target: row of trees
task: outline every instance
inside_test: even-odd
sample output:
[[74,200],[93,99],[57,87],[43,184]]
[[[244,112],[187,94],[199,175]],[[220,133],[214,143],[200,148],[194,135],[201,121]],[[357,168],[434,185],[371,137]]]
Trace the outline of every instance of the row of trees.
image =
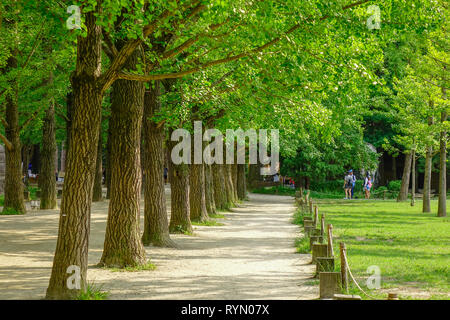
[[403,201],[407,199],[410,180],[412,184],[411,204],[414,205],[416,162],[417,158],[424,158],[423,205],[422,212],[430,212],[430,197],[432,165],[432,159],[437,154],[439,159],[439,195],[438,216],[446,216],[446,194],[447,190],[446,177],[447,173],[446,164],[448,120],[449,104],[446,95],[446,90],[449,84],[446,71],[450,62],[450,57],[446,49],[450,44],[446,31],[448,27],[448,23],[439,26],[435,31],[428,34],[408,34],[394,44],[386,51],[391,65],[387,66],[393,71],[390,76],[391,90],[389,94],[391,98],[393,108],[391,112],[393,134],[390,140],[385,138],[384,147],[391,153],[403,152],[405,156],[405,161],[401,187],[397,201]]
[[[79,292],[66,287],[67,268],[74,264],[81,269],[81,291],[86,288],[91,201],[101,199],[101,167],[106,164],[109,207],[103,255],[100,265],[121,267],[145,263],[144,245],[174,246],[169,232],[191,232],[191,219],[202,221],[216,209],[225,209],[245,197],[245,169],[243,165],[169,164],[171,188],[171,220],[167,218],[162,171],[166,151],[169,155],[176,143],[170,140],[171,133],[178,128],[193,130],[193,121],[201,121],[204,128],[230,129],[245,128],[280,129],[280,148],[283,158],[289,158],[309,146],[312,150],[306,161],[309,166],[318,159],[317,150],[327,155],[338,146],[352,151],[351,143],[363,147],[361,109],[375,87],[382,85],[373,70],[383,61],[383,41],[396,36],[397,24],[388,25],[382,30],[371,30],[366,27],[368,1],[271,1],[218,0],[214,1],[192,0],[119,2],[104,0],[77,1],[81,11],[81,29],[65,29],[69,2],[48,0],[36,2],[11,0],[1,6],[0,100],[5,116],[2,120],[6,134],[0,136],[6,147],[5,207],[24,212],[22,193],[20,151],[25,137],[42,141],[42,208],[55,208],[54,164],[51,156],[55,151],[55,139],[64,140],[68,149],[57,244],[47,298],[71,298]],[[413,7],[400,1],[386,1],[381,3],[385,16],[398,23],[410,13],[417,17],[418,26],[404,26],[414,29],[441,18],[440,3],[423,4]],[[143,234],[141,238],[139,220],[142,177],[145,204]],[[106,162],[102,162],[103,141],[106,141]]]

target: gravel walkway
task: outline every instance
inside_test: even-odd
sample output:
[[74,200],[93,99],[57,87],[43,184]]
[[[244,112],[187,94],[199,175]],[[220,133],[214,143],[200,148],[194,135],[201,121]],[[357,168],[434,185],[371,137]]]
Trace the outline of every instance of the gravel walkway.
[[[295,254],[294,241],[300,229],[290,223],[294,209],[292,197],[249,194],[251,200],[225,214],[225,219],[217,219],[223,226],[207,227],[199,226],[195,227],[194,236],[176,235],[172,237],[180,247],[175,249],[148,247],[147,254],[158,268],[153,271],[129,272],[114,272],[93,267],[100,259],[103,247],[108,202],[93,203],[88,278],[110,293],[110,299],[315,299],[318,295],[318,287],[310,284],[314,266],[309,264],[310,256]],[[0,299],[40,299],[44,297],[50,274],[53,254],[56,243],[58,220],[58,211],[34,211],[22,216],[0,216]]]

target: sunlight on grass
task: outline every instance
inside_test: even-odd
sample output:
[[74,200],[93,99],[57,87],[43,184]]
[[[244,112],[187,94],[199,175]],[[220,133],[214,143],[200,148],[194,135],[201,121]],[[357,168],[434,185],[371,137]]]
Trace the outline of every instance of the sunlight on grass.
[[109,292],[103,291],[101,285],[100,287],[96,285],[93,283],[89,283],[86,291],[80,293],[76,298],[76,300],[105,300],[109,297]]
[[305,254],[310,252],[309,247],[310,243],[309,242],[309,238],[305,237],[303,237],[295,240],[295,246],[298,253],[300,253]]
[[339,253],[339,242],[345,242],[350,267],[356,278],[368,278],[367,268],[372,265],[377,265],[381,270],[382,288],[394,287],[399,284],[427,290],[450,292],[450,218],[436,218],[437,206],[437,201],[432,201],[432,213],[421,213],[422,204],[419,200],[413,208],[408,202],[400,203],[393,201],[370,201],[318,200],[319,212],[326,214],[326,223],[333,224],[334,238],[334,252]]
[[155,265],[149,261],[145,264],[136,266],[129,266],[122,268],[109,268],[107,269],[113,272],[131,272],[148,271],[152,271],[156,269],[156,265]]
[[191,221],[192,225],[199,226],[222,226],[225,224],[221,223],[220,223],[214,220],[208,220],[201,222]]
[[221,214],[209,214],[210,219],[211,218],[218,219],[225,219],[225,215]]

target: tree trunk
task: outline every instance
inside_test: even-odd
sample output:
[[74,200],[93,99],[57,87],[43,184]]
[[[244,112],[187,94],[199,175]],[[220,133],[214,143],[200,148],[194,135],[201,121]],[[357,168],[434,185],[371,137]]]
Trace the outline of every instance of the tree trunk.
[[[29,179],[28,168],[30,161],[32,157],[33,151],[34,150],[33,145],[28,144],[22,146],[22,177],[24,177],[24,183],[27,187],[29,184]],[[39,185],[39,181],[38,179],[38,183]]]
[[212,172],[214,192],[214,200],[216,207],[216,209],[221,210],[229,209],[229,207],[227,203],[226,192],[224,192],[225,181],[224,170],[224,165],[220,164],[213,164],[212,167]]
[[159,99],[160,93],[160,81],[155,81],[154,86],[150,85],[150,89],[145,92],[144,105],[143,134],[143,174],[145,178],[144,191],[145,208],[144,211],[144,232],[142,238],[144,245],[152,245],[163,247],[174,247],[177,245],[170,239],[169,232],[169,227],[166,204],[166,200],[163,174],[165,162],[165,152],[163,148],[165,136],[164,126],[156,123],[150,118],[161,109],[161,104]]
[[[72,91],[67,94],[66,101],[66,115],[67,119],[66,124],[66,152],[67,150],[68,151],[70,144],[70,140],[72,124],[74,108],[74,96],[73,91]],[[64,159],[64,169],[66,168],[67,151],[66,153]]]
[[96,165],[95,176],[93,194],[93,202],[99,202],[103,200],[102,187],[103,170],[102,165],[102,153],[103,147],[102,149],[103,144],[102,135],[102,128],[100,124],[100,126],[98,144],[97,154]]
[[216,208],[214,198],[214,188],[213,183],[212,170],[211,165],[205,164],[204,163],[205,179],[205,199],[207,212],[209,215],[214,214],[216,214]]
[[233,182],[231,178],[231,168],[229,164],[224,164],[222,165],[223,169],[223,174],[225,181],[224,187],[225,189],[225,194],[227,201],[227,207],[229,208],[233,207],[234,203],[234,199]]
[[106,149],[106,167],[105,171],[106,175],[105,182],[107,191],[106,194],[106,199],[110,199],[111,187],[111,164],[110,166],[111,160],[111,138],[112,134],[111,129],[111,121],[109,121],[108,124],[107,140]]
[[[432,156],[433,149],[432,145],[428,145],[426,149],[425,165],[423,193],[423,205],[422,212],[431,212],[430,198],[431,180],[432,164],[432,160],[433,154]],[[428,125],[430,126],[434,124],[434,120],[432,116],[428,118]]]
[[[5,130],[6,139],[9,141],[9,145],[5,145],[5,169],[4,192],[4,206],[3,211],[11,209],[19,213],[26,213],[23,193],[24,189],[22,179],[21,156],[20,127],[19,123],[18,102],[18,90],[16,80],[11,81],[12,92],[6,95],[5,119],[7,123]],[[14,54],[8,59],[7,66],[8,69],[16,69],[18,65]]]
[[262,180],[260,172],[260,168],[259,159],[257,164],[251,164],[249,165],[248,184],[249,188],[253,189],[254,188],[257,186],[258,182],[259,182]]
[[44,119],[41,158],[42,162],[39,178],[41,191],[40,204],[40,209],[57,209],[56,177],[55,175],[56,169],[55,155],[56,153],[55,122],[55,114],[54,103],[51,102]]
[[[74,97],[74,107],[71,127],[64,186],[60,215],[58,236],[50,281],[46,296],[49,299],[67,299],[74,298],[81,290],[85,291],[86,287],[91,204],[94,178],[99,128],[101,116],[102,93],[99,88],[98,83],[101,67],[101,28],[96,25],[95,11],[84,14],[87,33],[86,37],[79,36],[77,40],[77,50],[78,54],[76,70],[71,78]],[[79,270],[80,288],[69,288],[67,284],[71,265]]]
[[416,184],[415,186],[416,180],[416,162],[415,153],[415,149],[411,150],[412,156],[411,177],[411,182],[412,186],[411,191],[411,206],[414,206],[415,204],[415,190]]
[[[141,238],[139,226],[140,220],[141,173],[140,160],[140,142],[145,88],[144,83],[130,80],[117,80],[112,87],[110,124],[111,128],[111,152],[110,157],[111,183],[111,191],[103,254],[99,264],[103,266],[114,267],[121,267],[141,265],[146,262],[145,251]],[[128,59],[123,68],[129,70],[135,70],[138,60],[142,55],[138,48]]]
[[235,163],[231,165],[231,169],[233,188],[233,196],[236,203],[238,199],[239,199],[237,190],[237,186],[238,182],[237,183],[238,177],[238,172],[237,163],[235,160]]
[[238,164],[237,167],[237,189],[238,199],[243,200],[245,200],[246,196],[246,189],[245,168],[245,164]]
[[[447,134],[445,130],[440,131],[440,160],[439,183],[439,191],[438,210],[437,217],[446,217],[446,194],[447,190],[446,181],[446,152],[447,152],[446,148],[446,144]],[[441,125],[445,121],[447,121],[447,112],[442,110],[441,115]]]
[[225,187],[227,202],[230,206],[234,206],[235,203],[234,192],[232,177],[232,169],[230,164],[225,164],[223,165],[224,169]]
[[[190,218],[190,200],[189,194],[190,190],[189,183],[189,165],[183,163],[175,165],[169,157],[169,172],[171,188],[171,214],[169,228],[170,233],[182,233],[186,232],[190,233],[193,231]],[[176,142],[168,140],[169,147],[168,151],[170,155],[174,146],[176,145]],[[172,129],[169,133],[169,137],[172,135]]]
[[208,214],[206,208],[205,182],[204,164],[191,164],[190,167],[190,205],[190,217],[192,221],[202,222],[208,220]]
[[412,152],[408,152],[410,153],[405,153],[405,161],[402,179],[400,191],[398,196],[397,199],[398,202],[405,201],[407,200],[408,194],[409,185],[411,169],[412,156]]

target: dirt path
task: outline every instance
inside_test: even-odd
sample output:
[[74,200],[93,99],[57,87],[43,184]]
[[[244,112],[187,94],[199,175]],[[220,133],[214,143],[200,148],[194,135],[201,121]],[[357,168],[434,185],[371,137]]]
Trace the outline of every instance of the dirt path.
[[[94,268],[101,256],[104,238],[107,210],[107,202],[93,204],[88,278],[110,293],[110,299],[312,299],[318,297],[318,288],[304,283],[310,281],[314,267],[308,263],[310,259],[309,255],[296,254],[293,244],[299,228],[290,223],[293,211],[292,198],[288,197],[250,194],[250,201],[229,213],[225,213],[225,219],[217,219],[225,225],[213,227],[195,227],[195,236],[177,235],[173,237],[180,248],[174,249],[147,247],[147,254],[158,268],[153,271],[131,272],[116,272]],[[50,274],[53,254],[56,243],[58,219],[58,211],[36,211],[23,216],[0,216],[0,299],[39,299],[44,297]]]

